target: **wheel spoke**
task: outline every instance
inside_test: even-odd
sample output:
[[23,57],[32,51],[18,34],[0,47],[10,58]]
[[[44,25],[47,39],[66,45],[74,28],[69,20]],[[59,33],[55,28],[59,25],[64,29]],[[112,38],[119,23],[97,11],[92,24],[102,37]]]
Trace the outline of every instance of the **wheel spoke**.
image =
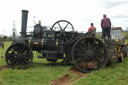
[[85,54],[74,54],[74,56],[85,56]]
[[9,51],[11,51],[13,54],[14,51],[15,50],[11,48]]
[[22,58],[20,58],[19,61],[19,65],[23,65],[21,64],[22,62]]
[[88,50],[87,44],[87,40],[85,40],[84,43],[83,47],[87,50]]
[[24,58],[23,59],[26,64],[27,64],[31,63],[29,61],[29,58],[28,60]]
[[59,27],[62,31],[63,30],[59,22],[58,23]]
[[95,45],[95,47],[91,50],[95,51],[99,48],[97,47],[101,47],[99,45]]
[[21,51],[23,54],[23,52],[25,49],[25,45],[23,45],[23,47]]
[[75,63],[83,59],[83,57],[81,57],[74,60]]
[[79,46],[82,50],[84,52],[88,51],[82,46],[80,44]]
[[8,53],[7,56],[8,59],[13,58],[13,54],[12,53]]
[[17,57],[16,62],[16,63],[14,64],[19,65],[19,57],[18,59]]
[[24,65],[23,62],[23,58],[21,58],[20,61],[20,65]]
[[91,48],[90,49],[92,50],[95,44],[95,40],[93,40],[91,44]]
[[18,48],[18,53],[21,53],[21,47]]
[[101,54],[102,53],[98,53],[94,54],[94,56],[100,56]]
[[101,56],[95,56],[94,60],[95,58],[96,60],[101,62],[102,58]]
[[17,58],[15,58],[10,62],[15,63],[17,60]]
[[100,49],[98,49],[93,52],[97,53],[101,53],[102,50]]
[[14,59],[14,57],[8,57],[8,61],[9,59],[10,61]]
[[65,30],[69,24],[68,22],[67,24],[64,28],[64,32]]
[[83,52],[79,49],[77,48],[74,49],[76,53],[77,50],[79,52]]
[[90,50],[90,41],[89,39],[87,43],[88,47],[88,50]]

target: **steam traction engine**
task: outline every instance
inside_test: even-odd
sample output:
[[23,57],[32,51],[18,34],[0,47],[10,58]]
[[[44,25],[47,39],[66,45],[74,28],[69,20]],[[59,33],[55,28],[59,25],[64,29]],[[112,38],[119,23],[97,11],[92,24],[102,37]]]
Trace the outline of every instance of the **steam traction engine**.
[[[74,31],[74,29],[73,25],[69,22],[65,20],[61,20],[54,23],[52,27],[49,29],[35,27],[33,33],[31,33],[28,35],[26,31],[27,23],[28,10],[22,10],[22,20],[21,33],[21,37],[18,37],[14,38],[12,43],[10,47],[7,49],[6,54],[6,63],[12,68],[24,68],[31,64],[33,59],[33,51],[37,51],[41,53],[43,55],[41,56],[37,56],[40,58],[44,58],[48,60],[49,61],[55,62],[59,59],[63,59],[63,63],[65,64],[69,64],[73,63],[76,68],[82,72],[89,72],[93,70],[97,70],[102,68],[109,62],[116,62],[119,60],[120,56],[116,50],[117,49],[115,49],[117,45],[116,41],[109,41],[109,42],[105,44],[100,40],[93,36],[89,33],[79,33]],[[122,50],[119,52],[123,54]]]

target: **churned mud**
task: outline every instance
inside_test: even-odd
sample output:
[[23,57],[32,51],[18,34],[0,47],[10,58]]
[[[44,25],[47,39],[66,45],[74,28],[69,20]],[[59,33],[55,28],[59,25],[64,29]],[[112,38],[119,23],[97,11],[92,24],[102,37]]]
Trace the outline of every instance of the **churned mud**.
[[0,58],[4,58],[4,56],[0,56]]
[[58,78],[55,80],[53,80],[51,85],[69,85],[73,82],[85,76],[86,74],[78,71],[77,69],[73,68],[71,68],[68,72],[68,73],[59,78]]
[[4,70],[9,68],[8,65],[4,65],[6,66],[1,66],[0,69],[0,71]]
[[77,76],[78,77],[74,77],[76,78],[71,81],[74,81],[83,77],[87,74],[85,73],[83,73],[79,71],[75,68],[71,68],[69,71],[69,73]]
[[70,80],[71,78],[69,74],[65,74],[65,75],[57,79],[52,81],[52,85],[70,85]]

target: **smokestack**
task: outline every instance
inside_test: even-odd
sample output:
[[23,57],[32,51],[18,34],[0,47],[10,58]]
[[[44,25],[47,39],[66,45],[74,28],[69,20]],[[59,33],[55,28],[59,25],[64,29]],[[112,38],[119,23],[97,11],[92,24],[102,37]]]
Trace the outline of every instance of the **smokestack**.
[[26,35],[27,22],[28,16],[28,11],[26,10],[22,10],[22,15],[21,28],[21,37],[25,37]]

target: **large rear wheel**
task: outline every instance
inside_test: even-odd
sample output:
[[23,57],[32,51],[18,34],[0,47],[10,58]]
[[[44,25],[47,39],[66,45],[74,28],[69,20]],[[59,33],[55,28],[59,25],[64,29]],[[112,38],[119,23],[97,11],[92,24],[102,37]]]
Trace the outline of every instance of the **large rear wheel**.
[[91,72],[93,70],[97,70],[103,68],[106,64],[108,60],[107,55],[107,51],[105,46],[103,42],[98,39],[94,37],[84,37],[80,39],[74,44],[74,45],[72,49],[72,59],[74,64],[76,68],[82,72]]

